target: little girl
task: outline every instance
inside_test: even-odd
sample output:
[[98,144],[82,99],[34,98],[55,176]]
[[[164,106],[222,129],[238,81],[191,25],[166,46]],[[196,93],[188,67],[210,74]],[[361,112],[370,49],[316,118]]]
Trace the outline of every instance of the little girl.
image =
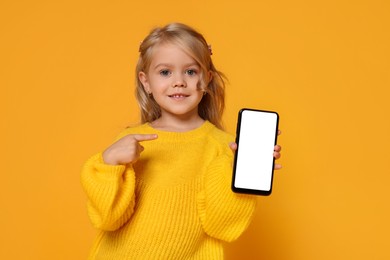
[[[97,154],[87,161],[82,172],[82,185],[88,197],[88,214],[93,224],[100,232],[90,255],[91,259],[223,259],[223,242],[236,240],[249,225],[255,209],[256,197],[249,195],[236,194],[231,191],[232,163],[236,144],[232,142],[235,138],[222,130],[221,118],[224,107],[224,81],[221,73],[217,71],[211,59],[211,49],[201,34],[186,25],[174,23],[161,28],[154,29],[140,45],[140,54],[136,70],[137,83],[136,94],[141,110],[142,125],[126,129],[121,133],[116,141],[103,152]],[[279,159],[281,146],[276,145],[274,157]]]

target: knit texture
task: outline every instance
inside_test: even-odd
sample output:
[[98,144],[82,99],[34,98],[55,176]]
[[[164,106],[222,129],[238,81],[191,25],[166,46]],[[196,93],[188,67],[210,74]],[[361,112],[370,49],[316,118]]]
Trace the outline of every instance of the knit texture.
[[135,164],[131,165],[112,166],[104,164],[101,152],[89,159],[82,170],[81,181],[88,198],[88,214],[93,224],[100,232],[90,255],[90,259],[223,259],[223,242],[236,240],[248,226],[252,218],[256,202],[255,196],[236,194],[231,191],[231,182],[233,154],[228,143],[234,140],[232,136],[218,129],[207,120],[202,126],[194,130],[182,133],[161,131],[154,129],[148,124],[126,129],[118,138],[131,134],[158,134],[158,139],[141,143],[145,149]]

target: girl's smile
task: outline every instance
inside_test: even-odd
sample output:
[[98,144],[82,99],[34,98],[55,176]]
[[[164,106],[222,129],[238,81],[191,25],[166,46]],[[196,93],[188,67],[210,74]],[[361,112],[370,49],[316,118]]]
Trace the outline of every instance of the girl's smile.
[[185,94],[179,93],[174,93],[176,94],[168,95],[169,97],[174,99],[175,100],[183,100],[187,97],[188,97],[190,96]]

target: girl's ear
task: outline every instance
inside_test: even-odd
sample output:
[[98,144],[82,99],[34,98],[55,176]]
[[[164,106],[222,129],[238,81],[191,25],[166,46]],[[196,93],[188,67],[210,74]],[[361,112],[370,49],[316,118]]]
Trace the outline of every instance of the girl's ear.
[[213,77],[213,72],[212,71],[208,71],[209,81],[208,79],[208,84],[212,81]]
[[139,71],[138,77],[143,86],[145,91],[149,94],[151,94],[151,91],[150,86],[148,81],[147,76],[142,70],[140,73]]

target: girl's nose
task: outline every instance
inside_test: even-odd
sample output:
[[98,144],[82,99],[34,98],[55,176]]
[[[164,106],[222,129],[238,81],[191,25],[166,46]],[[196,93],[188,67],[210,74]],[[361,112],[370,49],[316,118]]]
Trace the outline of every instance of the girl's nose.
[[186,87],[186,83],[182,75],[177,75],[175,78],[173,85],[173,87]]

